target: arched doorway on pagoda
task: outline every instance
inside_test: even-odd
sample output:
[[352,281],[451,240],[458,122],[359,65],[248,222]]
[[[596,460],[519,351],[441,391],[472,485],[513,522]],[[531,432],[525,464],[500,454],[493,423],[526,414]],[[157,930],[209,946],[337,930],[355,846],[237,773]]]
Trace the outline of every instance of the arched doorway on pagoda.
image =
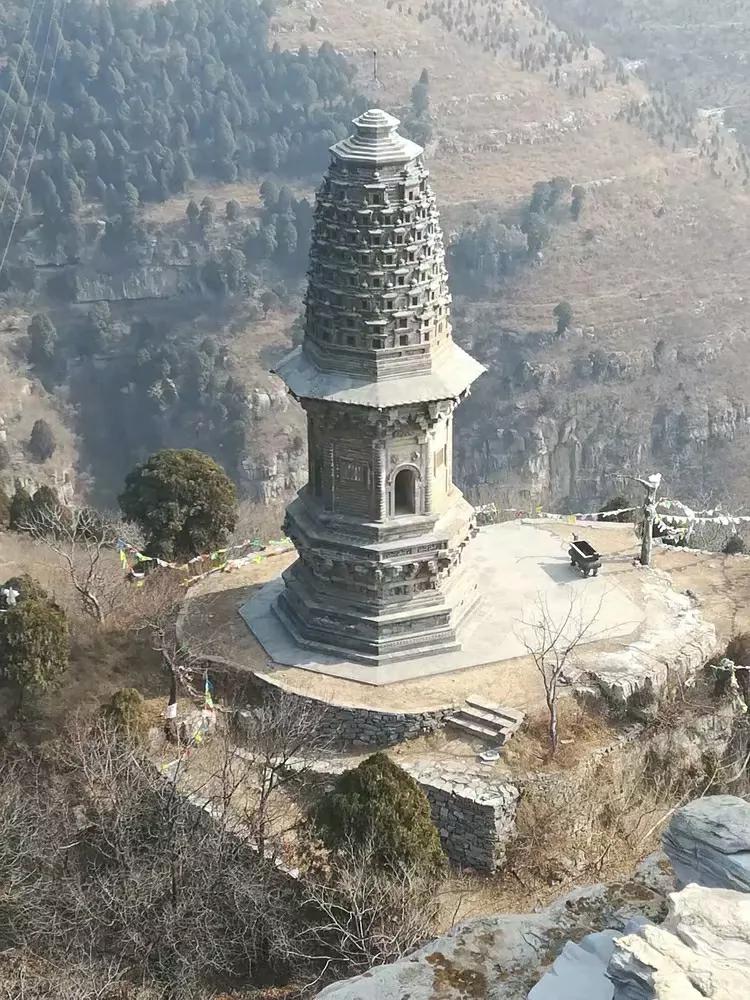
[[395,516],[415,515],[417,511],[418,470],[410,465],[399,470],[394,478],[393,495],[393,512]]

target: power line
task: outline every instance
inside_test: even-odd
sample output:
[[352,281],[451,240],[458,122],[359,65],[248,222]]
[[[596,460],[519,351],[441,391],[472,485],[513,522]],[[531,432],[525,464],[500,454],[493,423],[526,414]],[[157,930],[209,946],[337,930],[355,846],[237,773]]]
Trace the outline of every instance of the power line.
[[[0,276],[1,276],[19,219],[21,214],[31,172],[36,157],[43,124],[40,115],[40,121],[37,129],[32,153],[30,157],[23,186],[18,199],[18,204],[9,235],[0,262]],[[62,22],[64,15],[64,10],[67,0],[60,0],[61,5],[58,14],[59,19],[57,40],[48,76],[44,108],[48,108],[52,82],[62,40]],[[56,0],[53,0],[53,6],[50,15],[43,54],[39,64],[39,70],[37,74],[30,112],[27,118],[19,150],[22,148],[34,103],[37,98],[38,86],[46,55],[49,48],[52,26],[55,20],[54,15],[54,7]],[[2,215],[2,208],[0,208],[0,218]]]
[[[33,19],[33,16],[38,0],[32,0],[31,8],[29,15],[20,44],[21,52],[14,68],[17,76],[21,57],[25,49]],[[10,98],[10,86],[5,97],[2,109],[0,111],[0,124],[2,124]],[[31,60],[31,54],[28,55],[26,71]],[[41,22],[41,15],[37,22],[37,33]]]
[[[22,153],[26,135],[37,97],[39,82],[49,46],[51,28],[56,0],[51,0],[52,5],[48,22],[47,34],[43,50],[38,62],[33,94],[29,106],[20,141],[17,150],[12,170],[7,180],[7,186],[0,204],[0,219],[2,219],[6,204],[12,191],[12,183],[17,171]],[[4,155],[11,137],[15,123],[16,113],[21,105],[17,104],[0,158],[1,159]],[[37,26],[37,30],[34,41],[35,48],[42,20],[43,8]],[[29,58],[26,69],[28,73],[31,60]],[[23,84],[25,90],[26,75]]]
[[[35,55],[40,30],[43,19],[44,7],[42,7],[37,22],[31,50],[28,55],[24,72],[23,79],[19,78],[22,89],[26,94],[26,85],[33,55]],[[15,103],[12,119],[8,127],[8,132],[0,156],[0,161],[4,158],[7,148],[12,137],[17,115],[20,107],[20,101]],[[10,87],[6,96],[6,101],[0,116],[1,122],[10,96]],[[33,0],[32,12],[27,27],[27,33],[31,23],[31,19],[37,0]],[[9,184],[17,166],[17,159],[11,176],[8,180]],[[15,69],[18,76],[18,62]],[[53,7],[56,0],[52,0]],[[42,0],[43,5],[47,0]]]

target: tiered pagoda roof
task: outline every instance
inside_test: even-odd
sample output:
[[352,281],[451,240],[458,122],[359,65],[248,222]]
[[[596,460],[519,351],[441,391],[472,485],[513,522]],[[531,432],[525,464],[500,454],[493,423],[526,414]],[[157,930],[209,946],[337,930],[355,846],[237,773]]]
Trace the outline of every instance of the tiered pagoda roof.
[[284,359],[276,369],[296,398],[313,398],[381,408],[413,402],[460,397],[484,368],[452,342],[450,319],[450,298],[439,217],[420,146],[398,134],[398,119],[376,108],[355,119],[355,134],[331,146],[332,162],[317,196],[306,307],[306,327],[303,345]]

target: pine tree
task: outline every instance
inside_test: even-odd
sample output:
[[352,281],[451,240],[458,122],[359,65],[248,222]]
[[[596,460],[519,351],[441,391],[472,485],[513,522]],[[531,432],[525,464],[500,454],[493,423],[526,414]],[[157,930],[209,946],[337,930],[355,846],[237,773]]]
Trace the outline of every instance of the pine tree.
[[139,525],[147,537],[149,554],[169,558],[189,558],[224,545],[236,522],[236,489],[223,470],[208,456],[192,449],[174,450],[167,449],[156,453],[145,463],[136,467],[126,478],[125,488],[119,499],[124,516]]
[[47,314],[42,313],[33,315],[28,330],[29,340],[28,359],[31,364],[41,369],[49,370],[54,360],[57,343],[57,330]]
[[191,224],[196,224],[200,218],[201,211],[194,199],[190,199],[186,207],[186,216]]
[[314,810],[312,819],[315,830],[327,846],[334,851],[341,847],[370,844],[375,860],[385,866],[412,866],[427,875],[437,874],[446,865],[437,830],[432,822],[429,803],[424,793],[414,779],[394,763],[386,754],[379,752],[369,757],[354,769],[344,772],[336,781],[332,790],[324,795]]
[[38,461],[42,462],[51,458],[55,451],[57,446],[53,431],[48,423],[43,418],[39,418],[35,422],[32,429],[28,445],[29,451]]
[[558,336],[562,336],[568,329],[572,323],[573,315],[573,311],[571,305],[566,301],[562,301],[553,309],[553,315],[557,321],[557,325],[556,332]]
[[32,498],[28,490],[17,481],[15,485],[15,490],[10,502],[9,519],[9,524],[11,528],[18,530],[26,524],[34,509]]
[[41,587],[27,577],[30,585],[15,586],[15,581],[9,581],[21,594],[15,606],[7,608],[0,616],[0,674],[18,689],[17,711],[21,710],[29,692],[44,693],[57,685],[68,666],[70,649],[68,626],[63,610],[49,598]]
[[178,192],[184,191],[186,187],[193,179],[194,175],[187,155],[183,151],[178,151],[175,157],[175,161],[174,170],[172,174],[172,185],[174,190]]
[[574,220],[578,221],[582,212],[586,195],[586,189],[580,185],[576,185],[572,188],[571,207],[571,214]]

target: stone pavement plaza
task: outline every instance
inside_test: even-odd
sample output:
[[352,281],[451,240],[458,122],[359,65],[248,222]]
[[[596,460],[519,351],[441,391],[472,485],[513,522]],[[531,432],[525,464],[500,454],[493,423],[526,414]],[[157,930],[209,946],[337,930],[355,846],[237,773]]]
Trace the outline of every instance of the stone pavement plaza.
[[[523,622],[534,620],[537,601],[542,596],[554,621],[563,622],[574,599],[584,622],[597,617],[586,639],[591,643],[632,637],[646,617],[636,576],[626,571],[632,560],[624,556],[605,558],[598,576],[585,579],[570,563],[567,551],[571,535],[561,536],[542,524],[512,522],[483,527],[463,557],[480,582],[481,600],[462,630],[462,650],[414,658],[376,666],[335,658],[299,647],[273,612],[272,603],[284,585],[278,576],[240,607],[240,614],[275,664],[295,667],[325,675],[372,685],[386,685],[526,656]],[[596,547],[598,531],[579,524],[575,529],[579,536],[590,538]]]

